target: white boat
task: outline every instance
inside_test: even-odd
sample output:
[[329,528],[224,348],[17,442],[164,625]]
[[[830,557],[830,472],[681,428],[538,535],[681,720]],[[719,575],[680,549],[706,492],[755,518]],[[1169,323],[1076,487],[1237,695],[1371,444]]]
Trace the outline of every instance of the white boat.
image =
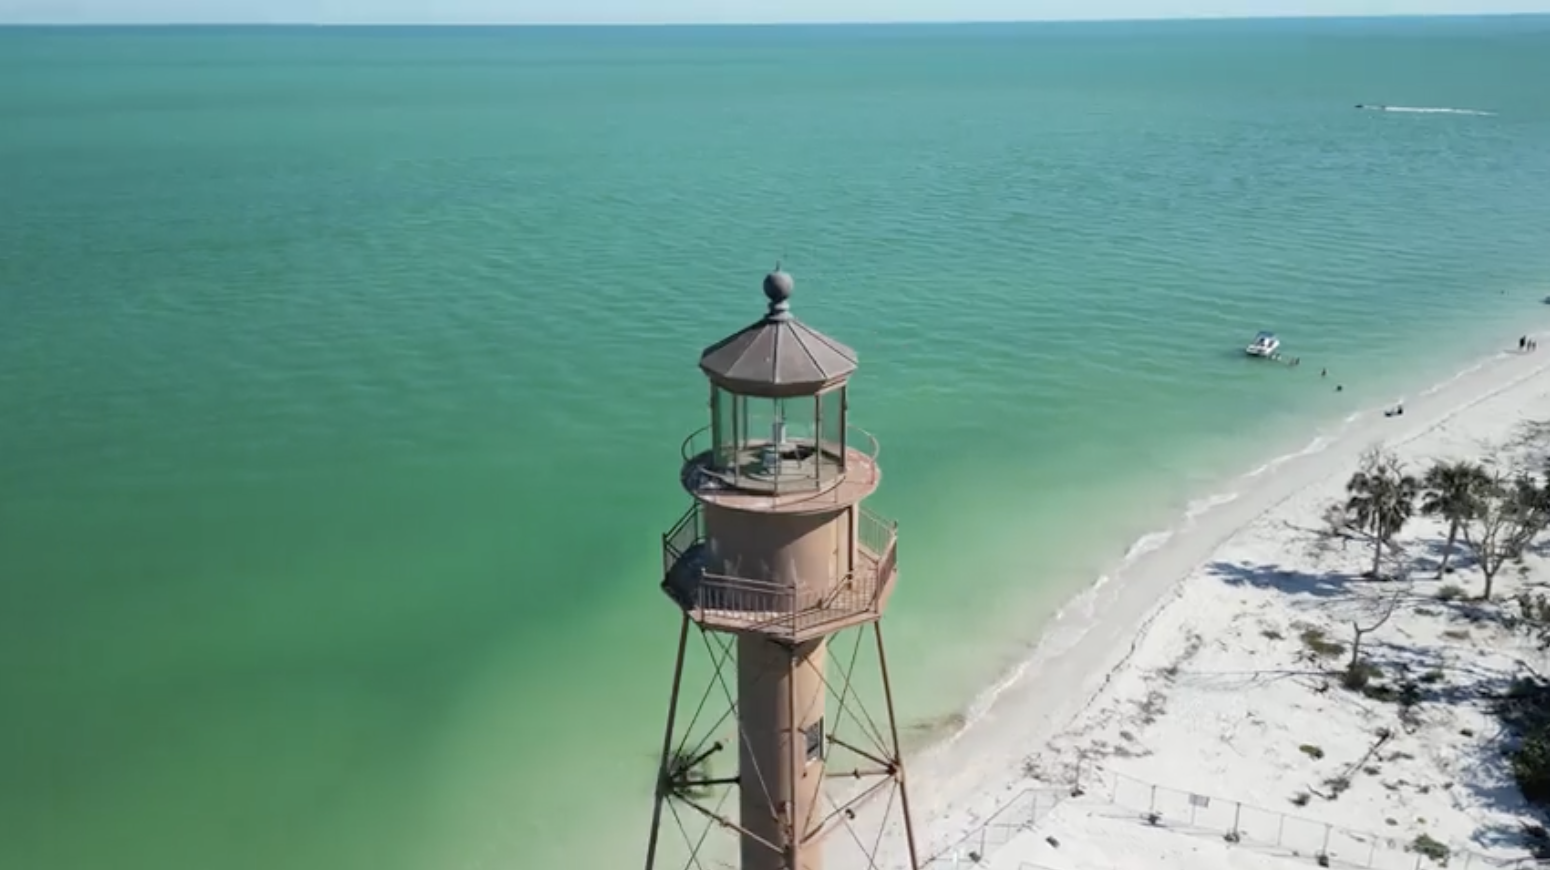
[[1260,331],[1245,349],[1245,353],[1251,356],[1270,358],[1275,356],[1281,343],[1274,333],[1267,331]]

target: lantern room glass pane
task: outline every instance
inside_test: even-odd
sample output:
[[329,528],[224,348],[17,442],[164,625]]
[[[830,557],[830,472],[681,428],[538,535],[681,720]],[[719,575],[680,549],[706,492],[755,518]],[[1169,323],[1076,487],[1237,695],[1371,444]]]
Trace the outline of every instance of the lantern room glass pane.
[[810,491],[836,483],[844,472],[844,398],[842,389],[823,394],[775,398],[740,395],[716,386],[711,395],[710,455],[704,467],[727,486],[754,492],[772,493]]
[[712,469],[725,470],[735,466],[737,431],[735,420],[738,397],[718,387],[713,386],[711,404],[712,422],[711,426],[712,452]]
[[821,448],[824,454],[838,464],[840,471],[845,467],[845,401],[845,387],[841,387],[825,392],[818,397],[819,407],[818,411],[821,429]]

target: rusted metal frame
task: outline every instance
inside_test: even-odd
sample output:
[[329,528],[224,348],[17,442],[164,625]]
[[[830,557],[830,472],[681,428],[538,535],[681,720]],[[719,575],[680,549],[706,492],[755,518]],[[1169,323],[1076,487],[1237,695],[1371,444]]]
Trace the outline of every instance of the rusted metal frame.
[[[718,669],[713,678],[721,687],[731,709],[735,712],[733,717],[736,721],[739,741],[741,746],[746,746],[750,742],[740,716],[736,714],[738,703],[726,683],[724,675]],[[774,802],[768,784],[755,758],[753,764],[753,772],[764,795],[766,803],[773,806]],[[702,637],[708,634],[702,627],[701,631]],[[709,648],[709,641],[707,637],[705,642]],[[740,789],[747,784],[740,783]],[[754,756],[749,752],[749,756],[752,760]]]
[[838,806],[826,816],[817,828],[808,836],[808,840],[815,841],[827,836],[836,825],[837,818],[848,824],[849,819],[845,818],[846,814],[872,800],[880,792],[897,784],[891,776],[880,780],[843,804]]
[[801,735],[799,743],[798,711],[796,701],[796,674],[800,663],[799,652],[795,646],[787,647],[788,652],[787,701],[788,737],[787,758],[789,770],[790,793],[785,814],[787,831],[786,836],[789,853],[789,863],[792,870],[798,870],[802,865],[799,852],[804,838],[798,830],[797,796],[801,788],[799,772],[798,749],[802,751],[802,764],[806,763],[805,746],[805,734]]
[[[817,641],[814,653],[807,656],[802,662],[802,666],[815,672],[823,683],[824,668],[814,664],[813,658],[820,650],[826,662],[827,656],[827,639]],[[807,709],[802,712],[801,720],[806,721],[817,706],[821,711],[826,705],[828,685],[824,684],[824,688],[811,701]],[[827,778],[828,754],[826,747],[820,743],[820,758],[824,775],[820,777],[815,790],[815,795],[820,798],[824,796],[823,785]],[[814,814],[820,810],[820,801],[816,799],[809,803],[802,822],[802,831],[812,830]],[[826,742],[829,737],[829,726],[825,721],[823,738]],[[805,756],[806,744],[806,735],[804,732],[802,743]]]
[[877,647],[893,747],[897,768],[896,778],[899,784],[902,810],[907,843],[910,859],[910,870],[920,870],[909,803],[905,771],[898,733],[897,720],[880,621],[873,624]]
[[[672,812],[674,819],[686,844],[690,846],[688,860],[685,865],[685,870],[691,867],[705,869],[699,858],[700,853],[714,828],[725,826],[719,823],[706,822],[696,838],[691,843],[684,817],[679,812],[676,803],[669,802],[668,806]],[[721,815],[727,799],[733,793],[729,790],[722,794],[721,798],[716,804],[715,815]]]
[[[853,823],[854,812],[848,812],[843,817],[843,827],[862,854],[868,858],[868,870],[878,870],[874,855],[868,854],[866,845],[858,834]],[[839,804],[830,798],[829,805],[838,812]],[[824,831],[824,838],[832,835],[833,831]]]
[[[838,713],[842,714],[847,709],[852,709],[852,717],[863,732],[872,739],[879,752],[887,752],[886,741],[882,732],[860,698],[859,692],[852,692],[853,685],[851,678],[859,655],[860,635],[858,632],[857,641],[849,666],[840,672],[844,683],[844,692],[836,691],[833,684],[825,674],[820,673],[820,678],[829,692],[835,696],[838,702]],[[860,715],[855,715],[855,710],[859,710]]]
[[857,579],[853,564],[850,570],[845,573],[835,584],[832,592],[824,598],[820,599],[820,604],[815,609],[827,610],[832,608],[833,603],[845,593],[853,590],[853,582]]
[[[681,532],[692,523],[694,523],[694,537],[689,546],[699,542],[704,537],[699,526],[699,519],[702,512],[700,504],[696,500],[685,512],[667,533],[663,534],[664,550],[671,552],[675,558],[680,558],[687,552],[687,548],[680,550],[678,544],[678,538]],[[665,566],[669,571],[671,566]]]
[[[875,770],[856,768],[847,771],[831,770],[825,769],[825,779],[839,780],[844,779],[856,780],[864,778],[877,777],[892,777],[894,773],[892,764]],[[846,748],[851,748],[847,744]]]
[[896,762],[883,758],[877,756],[836,737],[831,736],[830,741],[860,756],[865,759],[882,766],[885,770],[890,770],[895,767]]
[[733,393],[734,401],[733,423],[734,431],[733,435],[736,452],[736,456],[732,465],[732,485],[736,486],[741,474],[741,461],[744,443],[748,440],[748,434],[745,430],[747,425],[747,397]]
[[[699,837],[693,840],[693,844],[690,849],[688,858],[684,866],[685,870],[692,868],[705,869],[698,859],[699,849],[707,838],[712,825],[707,823],[701,831]],[[667,800],[667,804],[680,835],[686,845],[692,843],[688,827],[675,802]]]
[[847,470],[848,462],[848,389],[844,384],[837,388],[841,391],[840,408],[840,422],[839,431],[840,439],[839,452],[842,473]]
[[718,387],[714,382],[709,382],[710,393],[709,404],[711,422],[710,427],[710,466],[715,468],[720,459],[719,454],[722,441],[722,423],[720,409],[720,399]]
[[[704,692],[688,725],[685,729],[676,749],[681,752],[687,744],[715,686],[714,681],[708,681]],[[719,657],[712,651],[713,672],[718,673],[724,668],[726,662],[730,657],[730,650],[723,648]],[[731,712],[727,710],[707,731],[712,734],[727,719]],[[696,746],[694,752],[699,752],[700,746]]]
[[[833,723],[828,735],[832,740],[832,735],[840,732],[846,710],[847,698],[852,689],[851,683],[847,680],[844,685],[844,691],[836,694],[837,707]],[[850,660],[841,673],[852,673],[859,657],[859,649],[862,638],[862,632],[858,631],[854,634],[856,641],[851,652]],[[832,691],[832,687],[825,676],[821,675],[824,681],[826,692]],[[857,719],[858,725],[860,724],[859,717],[852,717]],[[834,646],[831,637],[830,648]]]
[[[892,812],[895,795],[903,796],[902,783],[900,787],[889,791],[889,801],[883,812],[881,821],[877,829],[877,833],[871,851],[867,853],[869,861],[875,868],[876,865],[876,856],[880,850],[882,841],[888,827],[888,819]],[[867,851],[863,845],[863,852]]]
[[677,798],[676,803],[686,806],[725,828],[735,831],[740,834],[771,850],[777,854],[781,854],[783,850],[775,845],[722,814],[709,810],[690,798]]
[[825,392],[819,392],[813,396],[813,440],[815,471],[815,480],[822,489],[823,475],[823,421],[822,398]]
[[681,688],[688,633],[689,619],[686,613],[681,622],[666,724],[664,734],[655,795],[651,827],[648,842],[645,870],[653,870],[661,820],[662,805],[667,796],[668,759],[673,747],[673,737],[679,696]]
[[[698,780],[685,780],[682,784],[686,787],[694,788],[703,787],[710,787],[728,785],[740,785],[740,777],[734,776],[732,777],[727,777]],[[723,747],[719,743],[715,746],[718,750]]]

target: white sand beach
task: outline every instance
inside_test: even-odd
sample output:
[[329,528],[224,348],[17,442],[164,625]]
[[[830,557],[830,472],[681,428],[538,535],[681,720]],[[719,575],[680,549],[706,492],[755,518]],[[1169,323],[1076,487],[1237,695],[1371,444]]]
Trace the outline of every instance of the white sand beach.
[[[1418,569],[1406,603],[1362,643],[1375,665],[1425,682],[1422,701],[1409,708],[1346,689],[1328,674],[1345,662],[1312,653],[1303,635],[1313,629],[1337,644],[1350,642],[1350,620],[1397,584],[1360,580],[1371,552],[1359,546],[1317,554],[1309,542],[1366,450],[1380,444],[1398,454],[1417,476],[1434,460],[1480,458],[1534,421],[1550,420],[1550,352],[1505,352],[1405,401],[1403,416],[1386,418],[1380,408],[1353,417],[1303,450],[1244,475],[1231,490],[1197,502],[1179,527],[1152,536],[1120,568],[1065,608],[1027,663],[995,688],[956,736],[911,761],[910,780],[919,844],[931,867],[984,866],[1013,870],[1150,870],[1315,866],[1313,855],[1326,852],[1330,866],[1393,867],[1441,866],[1409,849],[1422,834],[1451,850],[1450,867],[1496,866],[1525,857],[1520,822],[1530,819],[1503,757],[1504,735],[1485,698],[1546,658],[1527,637],[1503,627],[1472,601],[1438,599],[1444,584],[1478,595],[1481,576],[1467,558],[1445,580]],[[1497,579],[1496,610],[1516,613],[1512,597],[1524,583],[1550,582],[1550,568],[1530,556],[1525,574],[1509,566]],[[1399,535],[1410,555],[1433,559],[1446,532],[1439,522],[1417,517]]]

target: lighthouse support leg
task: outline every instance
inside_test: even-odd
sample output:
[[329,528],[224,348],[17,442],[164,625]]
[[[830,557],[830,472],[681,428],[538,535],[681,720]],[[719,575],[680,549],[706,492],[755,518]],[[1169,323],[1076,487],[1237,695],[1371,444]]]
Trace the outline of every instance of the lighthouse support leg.
[[682,618],[673,674],[670,697],[658,774],[645,866],[645,870],[653,870],[654,866],[663,808],[669,776],[668,768],[671,753],[684,665],[690,620],[686,612]]
[[894,762],[897,766],[896,778],[898,783],[907,845],[910,861],[910,870],[917,870],[920,866],[917,855],[903,759],[898,733],[898,728],[883,637],[881,631],[881,619],[873,623],[888,719],[890,727]]

